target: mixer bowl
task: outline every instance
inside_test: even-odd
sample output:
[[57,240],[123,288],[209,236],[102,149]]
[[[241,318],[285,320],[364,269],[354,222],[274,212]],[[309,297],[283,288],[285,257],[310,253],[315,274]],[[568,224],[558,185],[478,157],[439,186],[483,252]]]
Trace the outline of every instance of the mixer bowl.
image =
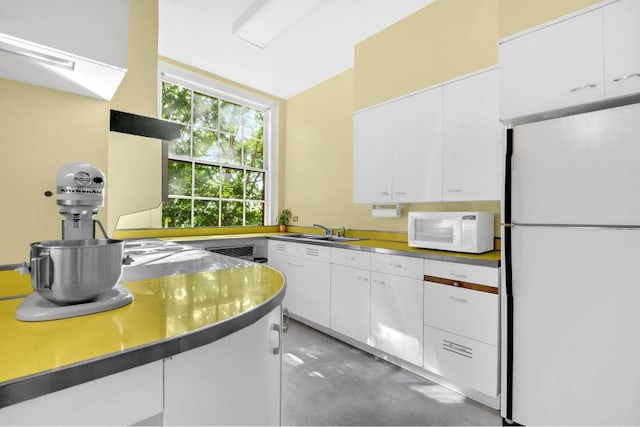
[[91,239],[81,240],[58,240],[37,242],[31,244],[31,258],[30,263],[32,288],[45,299],[59,305],[66,305],[96,300],[110,291],[120,280],[123,270],[123,262],[124,242],[120,240],[109,239],[105,240]]

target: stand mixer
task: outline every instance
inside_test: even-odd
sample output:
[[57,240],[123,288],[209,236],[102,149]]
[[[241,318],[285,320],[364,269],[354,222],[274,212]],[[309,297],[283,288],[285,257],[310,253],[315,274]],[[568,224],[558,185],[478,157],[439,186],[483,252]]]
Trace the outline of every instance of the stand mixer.
[[[16,319],[24,321],[37,321],[58,319],[96,313],[121,307],[132,302],[134,298],[129,291],[118,283],[122,275],[122,264],[130,262],[129,258],[123,258],[124,241],[109,239],[101,223],[93,218],[104,204],[105,176],[100,169],[88,163],[70,163],[61,167],[56,176],[57,200],[58,210],[62,217],[62,240],[36,242],[31,244],[31,259],[29,264],[23,263],[22,272],[31,274],[31,281],[34,292],[24,299],[16,311]],[[106,239],[100,240],[95,238],[97,225]]]
[[62,222],[62,240],[81,239],[95,239],[95,224],[99,226],[103,235],[107,237],[105,230],[100,222],[93,219],[93,215],[97,214],[100,207],[104,206],[104,191],[106,183],[105,177],[101,170],[88,163],[70,163],[63,166],[58,172],[56,178],[57,199],[58,211],[64,218]]

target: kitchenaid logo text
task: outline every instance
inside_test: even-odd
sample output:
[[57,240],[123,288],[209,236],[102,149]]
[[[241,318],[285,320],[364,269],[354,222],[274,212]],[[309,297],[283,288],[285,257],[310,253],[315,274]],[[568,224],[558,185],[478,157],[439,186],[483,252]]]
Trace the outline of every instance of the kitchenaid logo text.
[[78,194],[97,195],[101,195],[103,192],[103,190],[99,188],[74,187],[68,187],[58,187],[58,194]]

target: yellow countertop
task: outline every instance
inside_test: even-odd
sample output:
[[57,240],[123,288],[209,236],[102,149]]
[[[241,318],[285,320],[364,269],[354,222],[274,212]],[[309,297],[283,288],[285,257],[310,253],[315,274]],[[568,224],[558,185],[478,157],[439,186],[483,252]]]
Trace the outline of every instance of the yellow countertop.
[[4,384],[21,378],[40,374],[92,360],[112,356],[200,331],[249,312],[273,300],[284,288],[284,279],[279,272],[261,264],[252,264],[235,268],[162,277],[124,283],[134,296],[134,301],[130,305],[110,311],[79,317],[43,322],[22,322],[14,319],[15,311],[22,298],[0,301],[0,327],[4,343],[0,356],[0,390]]

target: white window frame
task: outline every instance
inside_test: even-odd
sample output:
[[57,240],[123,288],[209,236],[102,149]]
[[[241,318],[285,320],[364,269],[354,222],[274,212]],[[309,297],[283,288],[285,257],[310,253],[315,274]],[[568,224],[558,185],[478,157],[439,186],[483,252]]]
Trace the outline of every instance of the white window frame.
[[[195,91],[259,110],[264,112],[264,142],[265,194],[264,225],[275,224],[277,204],[277,175],[278,117],[278,105],[276,101],[261,96],[247,91],[183,69],[160,61],[158,67],[159,76],[158,81],[158,117],[162,117],[162,82],[165,81],[182,86]],[[167,183],[162,182],[164,188]],[[167,189],[163,188],[163,193]]]

